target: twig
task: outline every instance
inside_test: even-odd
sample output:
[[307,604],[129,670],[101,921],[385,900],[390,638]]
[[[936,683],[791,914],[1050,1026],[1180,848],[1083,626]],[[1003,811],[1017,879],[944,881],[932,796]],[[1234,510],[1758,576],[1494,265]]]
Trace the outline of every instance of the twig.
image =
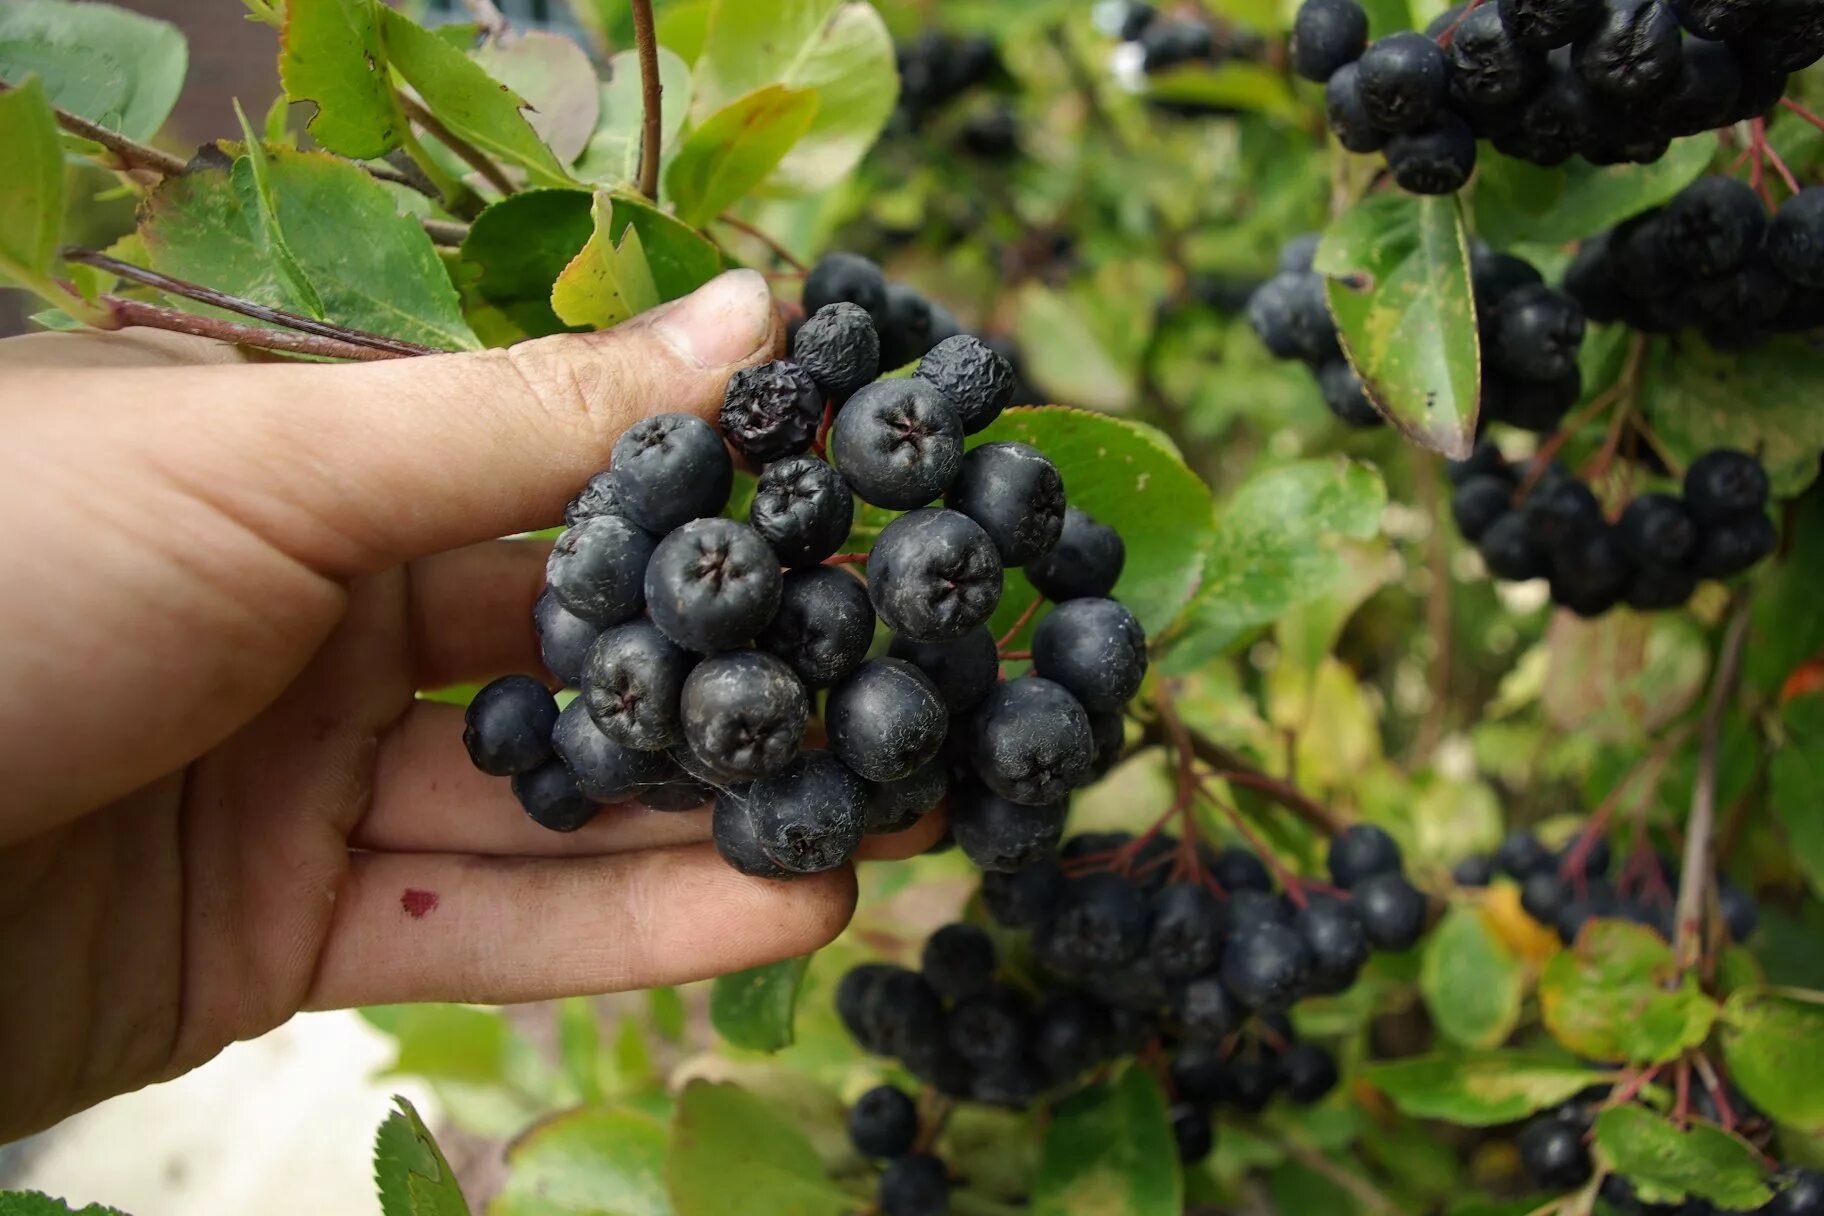
[[[1289,784],[1261,772],[1242,756],[1208,738],[1187,725],[1185,732],[1193,753],[1200,762],[1214,770],[1214,775],[1228,783],[1252,789],[1292,813],[1315,830],[1327,836],[1336,835],[1344,825],[1342,818]],[[1168,735],[1163,723],[1156,721],[1147,725],[1142,744],[1160,745],[1168,742]]]
[[1404,1216],[1401,1207],[1365,1178],[1341,1167],[1316,1150],[1298,1140],[1288,1138],[1281,1141],[1281,1145],[1292,1159],[1309,1171],[1319,1174],[1348,1192],[1365,1207],[1394,1216]]
[[111,295],[103,294],[98,300],[107,310],[115,328],[134,326],[153,328],[211,338],[231,343],[287,352],[361,361],[372,361],[404,357],[396,353],[316,335],[292,332],[183,312]]
[[366,332],[277,309],[137,266],[99,252],[78,247],[67,247],[61,252],[64,260],[92,266],[124,279],[258,320],[349,345],[383,352],[395,357],[445,353],[429,346]]
[[1008,647],[1032,619],[1038,609],[1045,601],[1045,596],[1037,594],[1003,636],[996,641],[997,651],[1001,651]]
[[762,230],[733,214],[725,212],[717,217],[717,221],[735,229],[760,242],[780,261],[800,273],[805,273],[808,269],[805,264],[781,243]]
[[416,99],[405,93],[398,93],[398,98],[406,115],[429,134],[436,138],[504,195],[514,194],[517,188],[501,167],[481,151],[452,133],[448,128]]
[[469,232],[469,225],[460,222],[425,218],[419,222],[435,244],[448,247],[459,247],[466,239]]
[[657,55],[657,44],[651,0],[632,0],[631,9],[641,73],[642,89],[643,126],[639,188],[642,194],[655,203],[659,196],[659,166],[662,138],[662,88]]
[[1768,160],[1793,194],[1800,193],[1800,186],[1790,169],[1768,140],[1766,134],[1766,119],[1757,116],[1752,123],[1752,129]]
[[1780,104],[1814,127],[1824,130],[1824,118],[1818,115],[1799,103],[1789,98],[1782,98]]
[[1723,722],[1739,681],[1744,650],[1751,617],[1751,601],[1744,595],[1737,600],[1725,630],[1716,670],[1702,722],[1700,752],[1675,907],[1677,958],[1681,967],[1688,969],[1698,963],[1702,950],[1700,935],[1706,897],[1713,878],[1711,848],[1716,816],[1717,775]]
[[[128,138],[120,133],[93,123],[58,107],[52,107],[53,115],[60,126],[68,132],[101,145],[117,157],[123,168],[149,170],[164,176],[174,176],[183,172],[187,162],[182,158]],[[12,91],[15,86],[0,80],[0,92]]]

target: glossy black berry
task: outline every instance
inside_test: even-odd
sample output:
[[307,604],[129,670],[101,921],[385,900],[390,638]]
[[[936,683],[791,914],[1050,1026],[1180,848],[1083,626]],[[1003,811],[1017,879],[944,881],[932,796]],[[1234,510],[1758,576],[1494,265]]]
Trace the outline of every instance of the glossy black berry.
[[1719,448],[1700,456],[1687,469],[1684,480],[1684,500],[1693,515],[1701,522],[1707,524],[1729,520],[1744,514],[1764,510],[1769,494],[1769,482],[1765,469],[1755,457],[1744,452]]
[[[1472,288],[1479,313],[1484,313],[1516,290],[1543,282],[1543,277],[1532,264],[1512,254],[1495,251],[1477,241],[1471,249]],[[1471,15],[1492,14],[1491,8],[1483,7],[1474,11]]]
[[769,465],[761,472],[749,513],[749,524],[768,542],[785,566],[812,566],[835,554],[846,540],[853,522],[854,502],[851,490],[829,463],[803,455]]
[[982,990],[959,997],[950,1013],[947,1025],[949,1046],[961,1057],[979,1068],[990,1069],[1016,1062],[1025,1046],[1027,1012],[1024,1003],[1011,988],[990,981]]
[[1308,80],[1323,84],[1340,67],[1359,58],[1366,47],[1369,21],[1366,12],[1356,0],[1304,0],[1296,15],[1291,36],[1290,59],[1293,72]]
[[1780,274],[1793,283],[1812,288],[1824,288],[1824,187],[1812,186],[1787,199],[1774,214],[1766,235],[1767,253]]
[[1148,661],[1145,635],[1134,615],[1114,599],[1080,597],[1058,605],[1041,620],[1033,635],[1032,652],[1036,674],[1063,686],[1087,710],[1105,713],[1119,711],[1137,692],[1147,671]]
[[1236,1000],[1225,988],[1216,974],[1210,972],[1188,980],[1180,986],[1173,1000],[1173,1013],[1180,1034],[1189,1041],[1210,1043],[1219,1042],[1235,1031],[1246,1016]]
[[[1329,77],[1324,89],[1326,120],[1332,133],[1346,150],[1357,153],[1370,153],[1380,150],[1386,142],[1387,132],[1380,128],[1369,115],[1361,96],[1359,62],[1342,65]],[[1281,358],[1293,356],[1274,350]]]
[[1511,581],[1523,581],[1546,576],[1549,571],[1549,554],[1535,535],[1524,512],[1510,512],[1495,519],[1484,531],[1478,542],[1478,550],[1490,572],[1499,578]]
[[990,872],[983,875],[981,890],[984,905],[997,923],[1007,928],[1032,928],[1050,919],[1064,895],[1066,880],[1057,862],[1050,858],[1009,873]]
[[1321,233],[1309,232],[1293,238],[1281,248],[1277,261],[1277,270],[1284,272],[1304,273],[1312,271],[1317,251],[1321,241]]
[[1687,603],[1696,589],[1699,579],[1693,570],[1681,567],[1646,566],[1634,569],[1623,595],[1623,602],[1638,611],[1654,611],[1678,608]]
[[536,767],[512,776],[511,790],[531,821],[549,830],[567,832],[578,830],[589,822],[601,807],[583,793],[570,769],[558,759],[551,759]]
[[733,467],[722,438],[710,424],[692,414],[667,413],[642,419],[629,428],[613,445],[611,482],[625,515],[635,524],[658,536],[694,519],[716,515],[725,505],[732,485]]
[[886,292],[886,317],[880,328],[882,370],[894,370],[909,364],[930,350],[937,339],[934,312],[929,301],[910,285],[889,281]]
[[1533,50],[1544,51],[1567,45],[1591,31],[1602,18],[1605,0],[1497,0],[1497,11],[1504,25],[1519,45]]
[[1680,498],[1658,493],[1643,493],[1635,497],[1624,510],[1616,524],[1616,539],[1629,560],[1636,566],[1677,567],[1688,561],[1696,549],[1699,537],[1697,522]]
[[713,653],[743,645],[773,618],[782,595],[783,573],[777,556],[754,528],[725,518],[705,518],[686,523],[665,537],[655,551],[645,573],[645,599],[652,622],[678,645],[702,653]]
[[1531,832],[1516,831],[1509,834],[1498,847],[1494,857],[1495,866],[1509,877],[1522,882],[1535,873],[1552,870],[1556,864],[1556,856]]
[[599,627],[613,626],[638,614],[644,602],[644,579],[657,543],[651,535],[619,515],[594,516],[566,529],[558,537],[548,559],[546,577],[549,591],[568,612]]
[[832,252],[824,256],[805,278],[802,295],[802,305],[807,316],[813,317],[827,305],[842,302],[854,303],[869,314],[877,329],[885,323],[887,316],[886,281],[878,266],[867,258],[848,252]]
[[1661,240],[1667,256],[1699,278],[1712,278],[1733,272],[1743,265],[1751,252],[1759,248],[1767,223],[1763,202],[1751,187],[1743,180],[1722,176],[1704,176],[1679,192],[1665,208]]
[[1584,79],[1567,62],[1560,63],[1549,59],[1546,78],[1534,94],[1523,103],[1515,136],[1509,139],[1497,138],[1495,142],[1504,151],[1543,166],[1560,164],[1589,143],[1591,136],[1609,120],[1605,112],[1599,110]]
[[1746,571],[1773,553],[1778,543],[1777,533],[1770,519],[1764,514],[1755,512],[1705,526],[1693,567],[1698,577],[1714,579],[1728,578]]
[[937,756],[945,738],[949,714],[935,685],[916,666],[897,658],[869,659],[831,689],[825,705],[824,717],[831,751],[865,779],[881,782],[900,779]]
[[815,566],[786,573],[775,617],[755,636],[755,646],[784,660],[809,688],[826,688],[849,676],[863,662],[872,643],[875,617],[865,586],[849,572],[838,567]]
[[1093,742],[1086,713],[1081,704],[1062,685],[1036,676],[998,684],[975,710],[972,719],[971,752],[978,777],[1000,796],[1029,806],[1058,802],[1086,779],[1092,758]]
[[1049,922],[1041,926],[1039,934],[1050,951],[1078,968],[1114,968],[1135,960],[1146,948],[1150,923],[1150,905],[1140,888],[1126,877],[1112,873],[1100,872],[1069,880]]
[[1452,879],[1461,886],[1478,888],[1488,886],[1493,879],[1495,868],[1494,857],[1484,854],[1475,854],[1462,859],[1452,867]]
[[1272,922],[1260,922],[1236,928],[1225,949],[1220,972],[1222,985],[1243,1005],[1256,1012],[1277,1012],[1285,1009],[1305,993],[1313,960],[1306,942],[1294,928]]
[[1672,0],[1672,9],[1683,27],[1704,40],[1719,40],[1737,38],[1749,33],[1771,7],[1767,0]]
[[1491,363],[1503,373],[1520,380],[1547,381],[1562,377],[1575,370],[1585,328],[1584,313],[1572,297],[1545,286],[1528,286],[1511,293],[1500,303],[1491,319]]
[[1073,1080],[1102,1059],[1110,1044],[1112,1033],[1108,1011],[1092,998],[1070,990],[1049,992],[1031,1019],[1029,1036],[1032,1055],[1056,1084]]
[[1199,1163],[1206,1159],[1213,1149],[1215,1141],[1215,1128],[1208,1113],[1193,1105],[1182,1103],[1171,1108],[1170,1115],[1173,1137],[1180,1162],[1187,1166]]
[[1305,943],[1312,961],[1307,985],[1314,994],[1333,994],[1342,992],[1353,985],[1370,954],[1371,947],[1365,928],[1352,903],[1322,895],[1313,895],[1294,917],[1294,927]]
[[626,747],[657,751],[674,746],[684,739],[679,704],[685,680],[699,658],[674,643],[647,621],[633,621],[604,631],[587,654],[581,676],[581,701],[602,731]]
[[1600,528],[1604,523],[1600,504],[1587,484],[1568,476],[1548,477],[1538,483],[1524,504],[1523,513],[1529,529],[1544,544],[1556,548]]
[[1016,378],[1011,363],[1004,356],[973,336],[955,335],[938,342],[920,361],[914,376],[933,385],[952,403],[965,434],[979,432],[993,422],[1012,401]]
[[861,1156],[879,1158],[902,1157],[911,1151],[919,1130],[919,1120],[916,1105],[908,1095],[894,1086],[882,1085],[869,1090],[859,1097],[848,1113],[847,1124],[850,1141]]
[[1336,885],[1346,889],[1352,888],[1361,880],[1375,874],[1400,872],[1403,859],[1398,845],[1384,829],[1372,824],[1359,823],[1350,826],[1332,838],[1329,845],[1327,861],[1329,874]]
[[1380,39],[1366,49],[1357,62],[1359,94],[1367,116],[1377,127],[1386,132],[1411,132],[1430,126],[1447,104],[1449,67],[1443,52],[1433,40],[1413,31],[1399,31]]
[[1472,544],[1480,542],[1493,524],[1511,512],[1513,487],[1507,480],[1496,476],[1480,475],[1466,480],[1455,489],[1451,501],[1452,516],[1461,535]]
[[593,719],[580,697],[562,711],[552,734],[553,749],[575,779],[579,790],[592,801],[603,804],[622,801],[635,795],[641,787],[665,779],[676,772],[673,762],[664,752],[634,749],[607,734]]
[[988,872],[1010,873],[1027,869],[1054,855],[1062,834],[1067,805],[1063,801],[1041,804],[1014,802],[978,785],[967,783],[952,787],[948,807],[951,830],[960,849],[978,868]]
[[879,1209],[883,1216],[943,1216],[949,1209],[949,1185],[947,1172],[941,1160],[928,1155],[916,1154],[897,1158],[888,1163],[881,1176],[878,1191]]
[[1280,358],[1299,358],[1316,365],[1341,356],[1334,320],[1328,311],[1322,277],[1314,272],[1281,272],[1265,282],[1250,298],[1248,312],[1250,323],[1266,345]]
[[570,612],[548,587],[539,595],[534,607],[533,618],[539,641],[541,659],[547,671],[565,687],[577,687],[580,682],[583,665],[589,649],[602,631],[600,627]]
[[943,508],[911,511],[888,524],[876,540],[867,563],[870,596],[877,614],[893,631],[915,642],[954,641],[988,620],[1001,600],[1003,567],[996,546],[982,527],[960,513]]
[[1560,913],[1572,896],[1570,884],[1551,869],[1531,874],[1522,885],[1521,906],[1528,916],[1544,925],[1554,925]]
[[1425,195],[1441,195],[1455,192],[1466,183],[1476,164],[1475,134],[1467,123],[1453,113],[1438,113],[1428,126],[1395,134],[1388,139],[1384,151],[1389,169],[1400,187],[1410,193]]
[[1517,1140],[1521,1164],[1529,1179],[1540,1189],[1555,1192],[1568,1191],[1588,1181],[1592,1171],[1590,1156],[1579,1127],[1548,1115],[1537,1116],[1523,1127]]
[[1148,957],[1160,974],[1168,978],[1185,979],[1207,972],[1215,966],[1220,954],[1224,918],[1221,904],[1207,887],[1197,882],[1178,882],[1165,885],[1152,899],[1152,925],[1148,945]]
[[[1687,136],[1727,125],[1733,120],[1741,96],[1743,81],[1740,65],[1727,45],[1698,37],[1683,39],[1680,66],[1671,86],[1655,105],[1658,128],[1673,136]],[[1680,0],[1671,0],[1675,13],[1681,10]]]
[[1046,598],[1059,602],[1080,598],[1108,596],[1120,578],[1125,563],[1125,546],[1118,532],[1077,508],[1067,506],[1060,537],[1050,553],[1026,564],[1025,571],[1028,579]]
[[1280,1086],[1288,1098],[1297,1103],[1306,1104],[1317,1102],[1334,1089],[1339,1079],[1337,1064],[1332,1054],[1317,1044],[1302,1042],[1291,1045],[1276,1061]]
[[776,775],[756,780],[748,791],[752,821],[759,846],[774,862],[795,873],[814,873],[836,868],[851,859],[862,838],[867,793],[865,783],[830,753],[818,751],[806,751]]
[[994,634],[985,625],[974,628],[956,640],[948,642],[922,643],[899,637],[893,638],[888,651],[890,657],[907,661],[920,669],[934,684],[951,714],[963,713],[975,707],[999,679],[999,659]]
[[1601,19],[1592,31],[1575,43],[1572,63],[1592,90],[1609,98],[1626,101],[1645,101],[1669,90],[1682,64],[1681,37],[1677,18],[1663,0],[1606,0]]
[[806,320],[795,335],[791,349],[793,361],[808,375],[821,395],[839,405],[874,379],[880,371],[880,342],[872,319],[861,305],[844,301],[824,305]]
[[927,939],[921,954],[920,970],[930,984],[945,998],[955,1000],[985,992],[992,986],[997,960],[993,942],[986,932],[974,925],[959,922],[942,926]]
[[824,411],[824,398],[809,373],[796,363],[782,360],[739,370],[729,379],[717,422],[729,444],[756,466],[805,452],[820,427]]
[[1585,617],[1599,616],[1619,603],[1628,586],[1632,571],[1611,527],[1604,525],[1559,543],[1553,550],[1550,580],[1552,599],[1557,603]]
[[1232,898],[1239,892],[1269,893],[1274,889],[1271,874],[1259,856],[1249,849],[1238,846],[1231,846],[1220,851],[1210,863],[1211,876]]
[[1544,76],[1545,64],[1541,52],[1521,46],[1506,29],[1495,4],[1485,4],[1466,13],[1457,23],[1446,54],[1451,64],[1451,88],[1458,97],[1475,106],[1509,106],[1526,97]]
[[962,459],[962,429],[951,402],[927,382],[913,377],[878,381],[857,392],[838,415],[831,433],[831,450],[840,473],[859,497],[873,505],[898,510],[920,507],[942,496],[956,478]]
[[749,780],[781,772],[797,755],[809,714],[809,700],[802,683],[785,663],[772,655],[744,650],[716,656],[702,661],[686,679],[680,703],[684,730],[690,748],[719,774],[731,780]]
[[1399,873],[1381,873],[1365,879],[1352,890],[1352,902],[1371,943],[1377,950],[1404,951],[1416,944],[1424,929],[1427,916],[1426,898]]
[[887,782],[869,782],[865,829],[868,834],[888,834],[909,829],[944,798],[949,788],[949,773],[941,755],[902,778]]
[[510,776],[532,770],[552,757],[551,733],[558,719],[558,709],[551,691],[530,676],[514,675],[495,680],[478,691],[465,710],[464,743],[472,762],[480,771],[496,776]]
[[622,513],[618,495],[614,488],[612,471],[605,470],[592,476],[581,492],[566,505],[564,516],[565,525],[569,526],[598,515],[617,515]]
[[945,497],[945,505],[975,520],[993,538],[1005,567],[1017,567],[1042,557],[1054,549],[1061,535],[1066,507],[1063,483],[1055,465],[1035,448],[1016,442],[992,442],[974,447],[962,460],[958,474]]

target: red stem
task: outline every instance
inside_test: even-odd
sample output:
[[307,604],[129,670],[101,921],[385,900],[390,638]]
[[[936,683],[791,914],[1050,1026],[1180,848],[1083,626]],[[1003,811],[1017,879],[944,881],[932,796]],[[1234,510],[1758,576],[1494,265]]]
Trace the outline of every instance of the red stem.
[[1240,834],[1260,856],[1284,888],[1288,897],[1300,908],[1307,906],[1308,901],[1300,887],[1300,880],[1283,866],[1273,851],[1253,830],[1236,809],[1214,795],[1205,783],[1198,782],[1197,788],[1205,799],[1220,810]]
[[[1030,622],[1044,600],[1044,596],[1035,596],[1007,632],[996,642],[997,650],[1004,651]],[[1003,658],[1011,658],[1015,656],[1003,654]]]
[[865,564],[869,557],[869,553],[845,553],[834,555],[825,559],[822,564],[830,566]]
[[1807,122],[1824,131],[1824,118],[1816,114],[1792,99],[1782,97],[1780,104]]

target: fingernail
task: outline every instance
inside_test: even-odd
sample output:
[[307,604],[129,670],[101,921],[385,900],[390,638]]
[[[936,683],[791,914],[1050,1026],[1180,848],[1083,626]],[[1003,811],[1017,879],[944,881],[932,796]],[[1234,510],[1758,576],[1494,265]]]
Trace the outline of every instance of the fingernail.
[[655,331],[685,358],[706,369],[724,367],[747,359],[771,336],[775,313],[767,283],[760,273],[749,268],[725,272],[671,306],[655,324]]

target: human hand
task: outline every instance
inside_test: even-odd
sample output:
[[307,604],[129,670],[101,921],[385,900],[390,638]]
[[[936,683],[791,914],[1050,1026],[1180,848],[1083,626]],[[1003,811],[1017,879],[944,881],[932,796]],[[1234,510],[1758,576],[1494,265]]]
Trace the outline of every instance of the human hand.
[[[499,351],[354,365],[246,362],[234,349],[174,336],[40,336],[0,345],[0,533],[11,587],[0,608],[0,760],[11,794],[0,810],[0,971],[16,981],[0,1012],[0,1141],[20,1135],[112,1094],[178,1074],[301,1010],[432,999],[501,1003],[688,981],[814,950],[840,931],[854,907],[854,876],[847,869],[781,884],[742,877],[713,852],[707,815],[609,806],[583,831],[561,836],[529,823],[503,783],[469,766],[458,707],[414,699],[415,690],[541,668],[531,618],[548,544],[489,539],[551,525],[631,421],[666,410],[713,412],[733,371],[776,357],[783,330],[760,275],[743,270],[605,334],[554,337]],[[940,828],[930,821],[872,851],[904,855],[926,846]]]

